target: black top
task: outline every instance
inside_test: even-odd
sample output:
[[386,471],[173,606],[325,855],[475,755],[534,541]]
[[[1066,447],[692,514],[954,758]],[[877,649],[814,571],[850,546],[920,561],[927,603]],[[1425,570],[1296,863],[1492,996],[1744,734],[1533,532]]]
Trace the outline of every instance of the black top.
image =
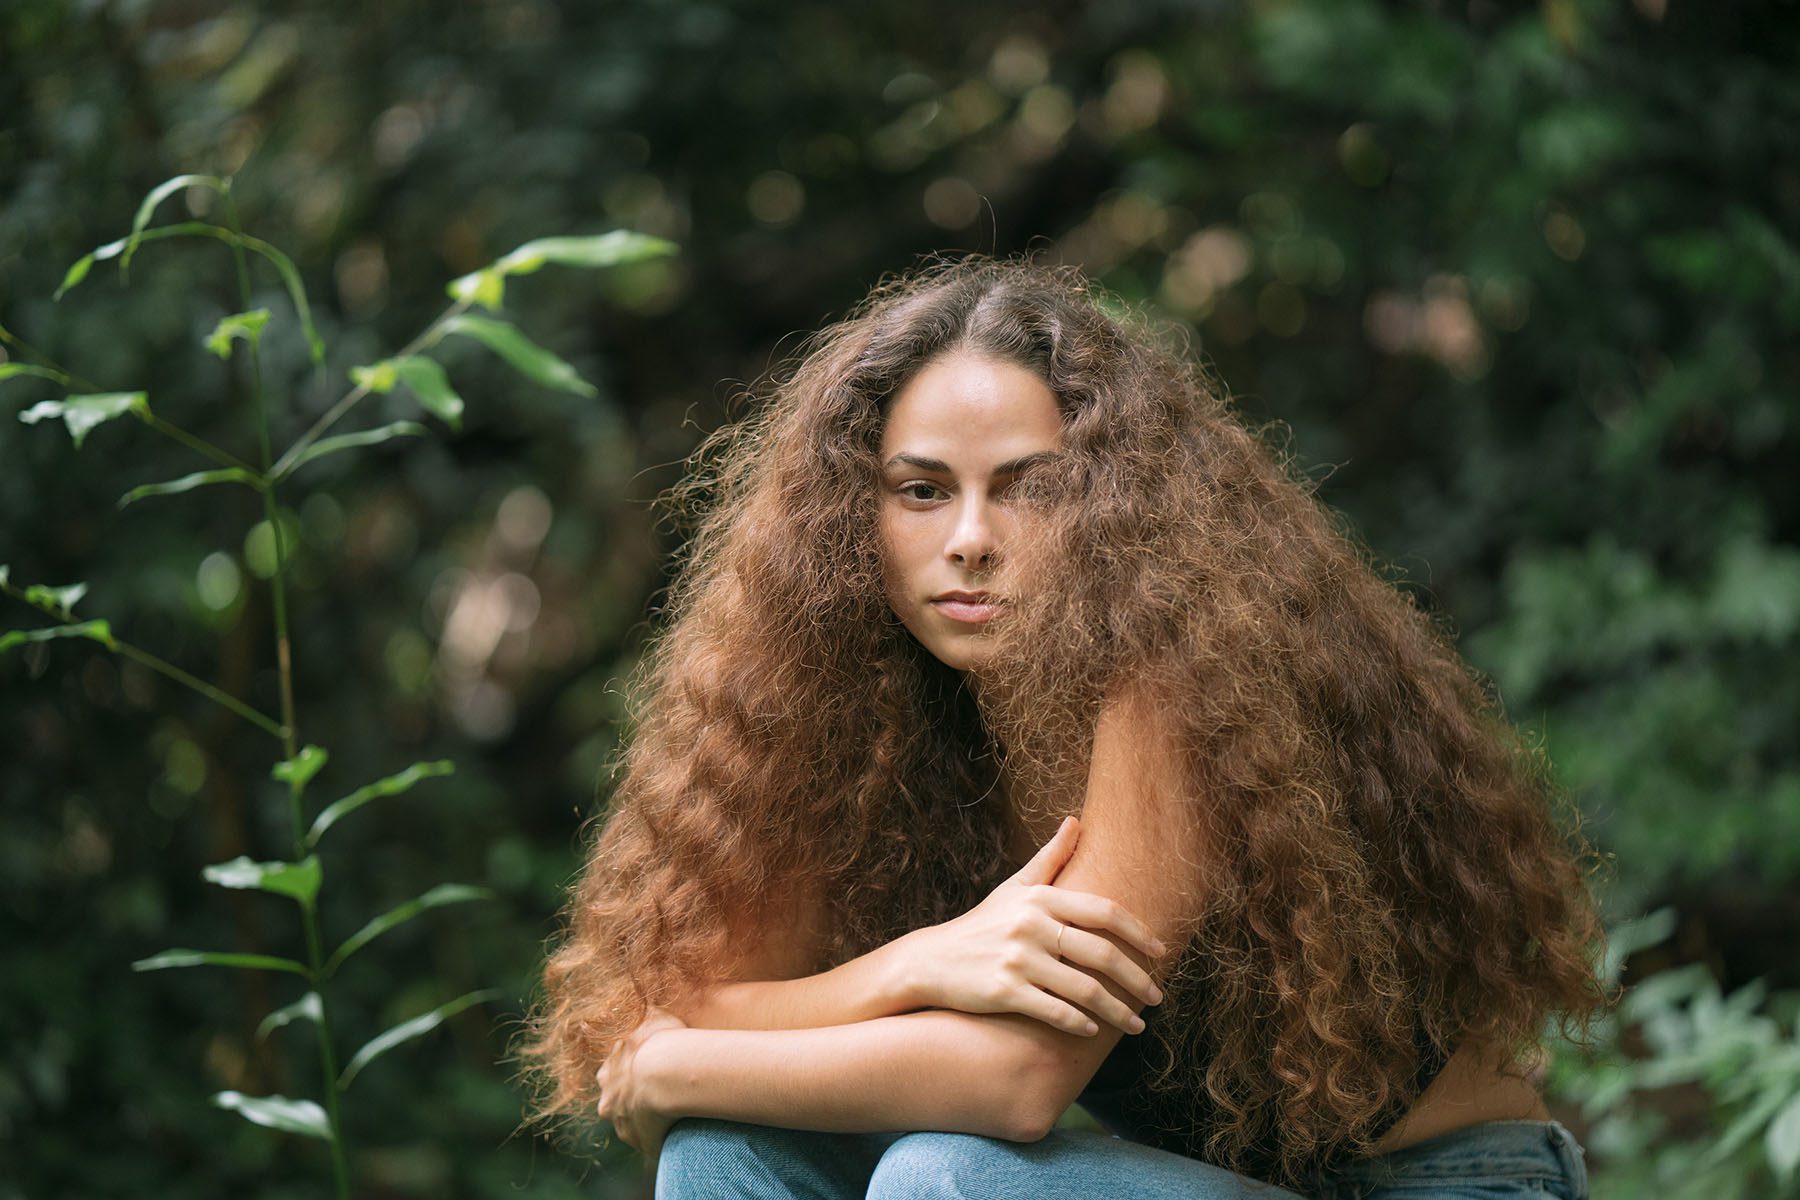
[[[1205,1140],[1210,1127],[1206,1116],[1214,1107],[1197,1073],[1181,1087],[1153,1093],[1148,1084],[1154,1073],[1145,1056],[1153,1048],[1149,1039],[1156,1011],[1153,1007],[1144,1011],[1145,1031],[1123,1037],[1076,1100],[1109,1132],[1135,1142],[1198,1159],[1206,1159]],[[1418,1043],[1421,1059],[1412,1094],[1394,1097],[1389,1111],[1370,1137],[1377,1138],[1389,1131],[1443,1067],[1449,1054],[1435,1046],[1420,1028]],[[1255,1177],[1267,1177],[1278,1157],[1278,1148],[1266,1138],[1254,1146],[1240,1168]]]

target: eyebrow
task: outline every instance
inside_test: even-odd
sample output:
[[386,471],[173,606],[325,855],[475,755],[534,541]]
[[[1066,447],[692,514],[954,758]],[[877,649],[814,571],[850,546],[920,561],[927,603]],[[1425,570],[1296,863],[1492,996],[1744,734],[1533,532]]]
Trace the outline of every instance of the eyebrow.
[[[906,452],[902,452],[895,455],[884,464],[884,470],[900,463],[920,470],[948,475],[954,473],[949,465],[943,461]],[[1057,451],[1039,451],[1002,462],[994,468],[993,475],[1009,475],[1016,474],[1041,462],[1047,462],[1060,457]]]

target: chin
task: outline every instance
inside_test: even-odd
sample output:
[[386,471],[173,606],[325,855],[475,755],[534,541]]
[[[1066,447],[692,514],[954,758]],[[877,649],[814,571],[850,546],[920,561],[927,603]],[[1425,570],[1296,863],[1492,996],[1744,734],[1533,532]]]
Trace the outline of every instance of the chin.
[[933,650],[933,654],[947,665],[959,671],[967,672],[977,669],[985,663],[989,656],[988,648],[983,645],[972,645],[965,643]]

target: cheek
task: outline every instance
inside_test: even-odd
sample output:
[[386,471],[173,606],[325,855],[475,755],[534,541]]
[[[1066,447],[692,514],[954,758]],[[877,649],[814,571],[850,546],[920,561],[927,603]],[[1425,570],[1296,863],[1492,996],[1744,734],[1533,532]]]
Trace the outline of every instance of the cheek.
[[906,585],[919,570],[923,543],[919,530],[904,520],[885,515],[880,524],[881,545],[884,571],[890,590],[911,591]]

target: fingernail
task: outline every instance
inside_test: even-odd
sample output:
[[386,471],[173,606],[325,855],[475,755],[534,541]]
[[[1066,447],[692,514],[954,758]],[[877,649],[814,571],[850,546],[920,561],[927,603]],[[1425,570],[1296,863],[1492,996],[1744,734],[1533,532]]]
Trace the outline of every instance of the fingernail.
[[1165,942],[1158,940],[1155,943],[1155,952],[1159,957],[1167,953],[1167,946]]
[[1150,1002],[1153,1004],[1159,1004],[1163,998],[1163,993],[1161,989],[1153,986],[1150,993]]
[[1134,1017],[1132,1022],[1131,1033],[1137,1033],[1142,1032],[1145,1027],[1145,1023],[1140,1017]]

